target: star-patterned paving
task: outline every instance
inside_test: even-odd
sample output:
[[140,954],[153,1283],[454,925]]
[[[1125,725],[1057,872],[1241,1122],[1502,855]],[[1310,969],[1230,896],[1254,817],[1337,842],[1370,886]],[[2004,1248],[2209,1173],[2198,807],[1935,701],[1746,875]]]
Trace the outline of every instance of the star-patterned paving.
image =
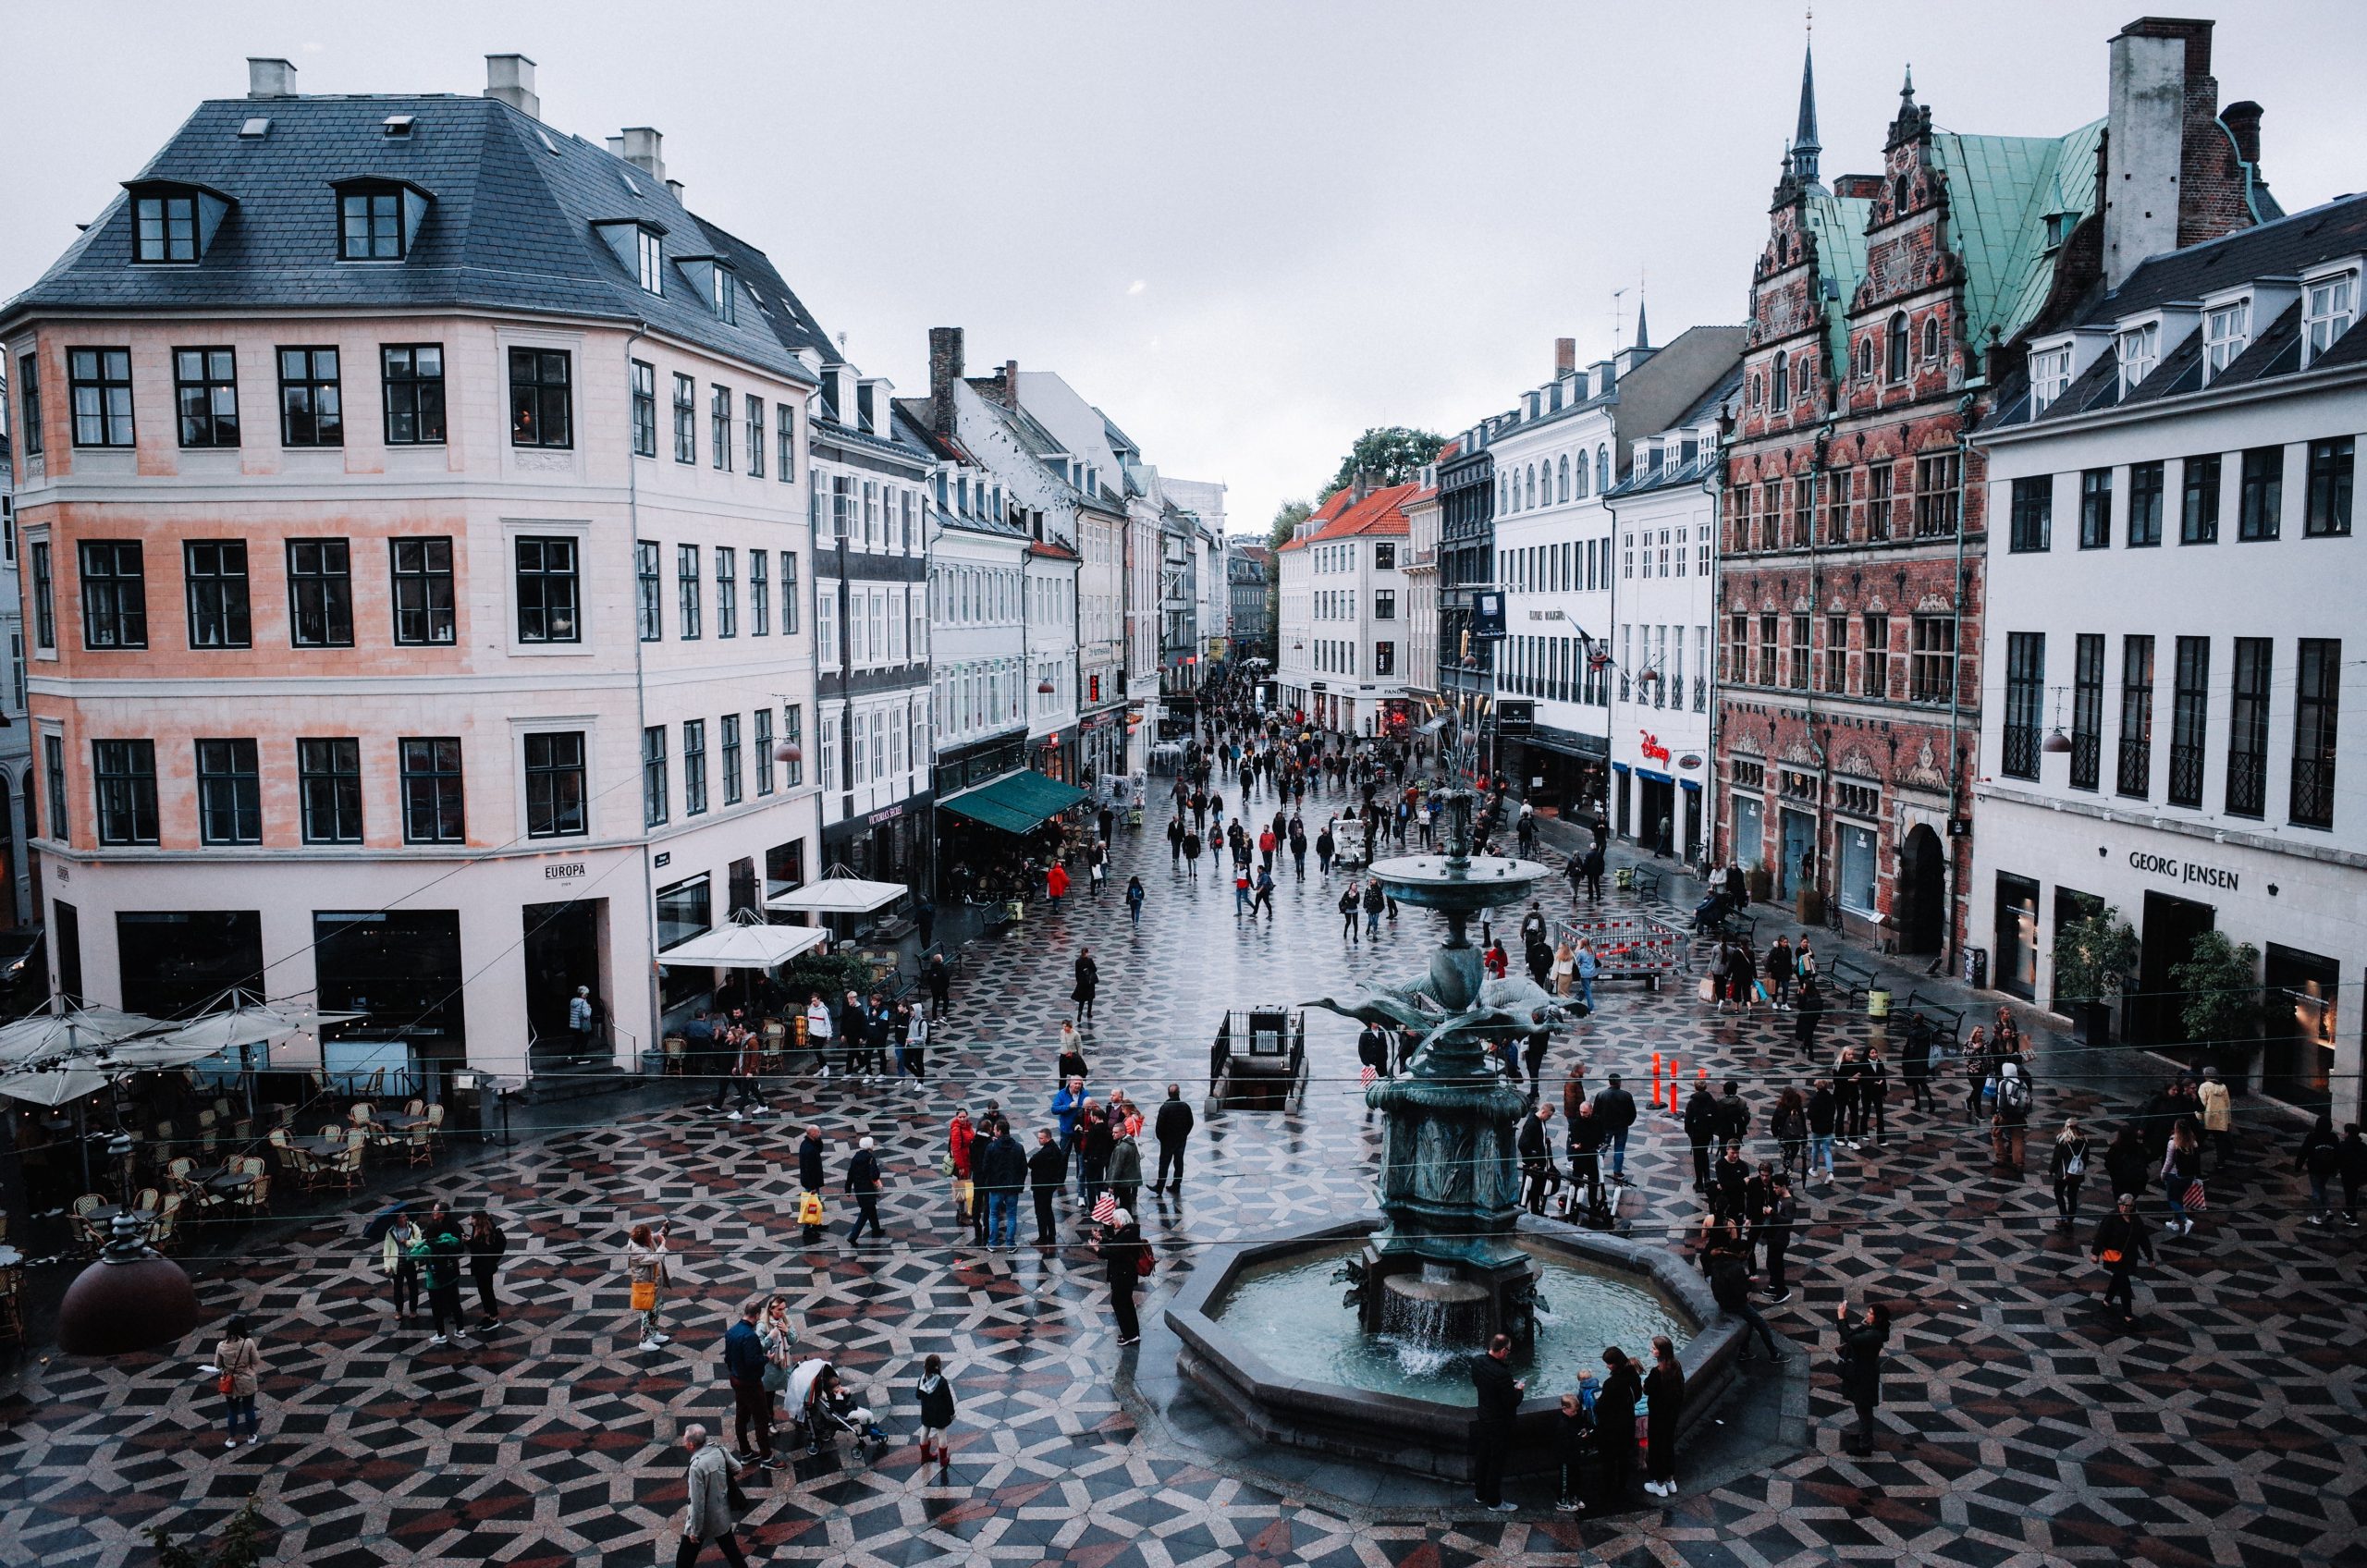
[[[504,1322],[471,1346],[431,1347],[425,1322],[398,1322],[362,1226],[386,1197],[286,1198],[279,1225],[198,1233],[187,1250],[204,1315],[200,1331],[166,1352],[102,1364],[34,1349],[0,1384],[0,1562],[105,1568],[153,1562],[142,1531],[208,1532],[251,1495],[276,1533],[276,1562],[313,1567],[644,1565],[671,1560],[685,1497],[680,1431],[694,1419],[730,1439],[732,1401],[718,1366],[720,1332],[751,1292],[786,1293],[803,1345],[835,1362],[880,1415],[892,1441],[874,1458],[840,1449],[772,1476],[751,1470],[739,1536],[755,1562],[894,1568],[921,1564],[1459,1568],[1468,1563],[2128,1565],[2367,1564],[2359,1231],[2308,1227],[2291,1168],[2298,1128],[2266,1107],[2242,1107],[2237,1170],[2212,1177],[2209,1217],[2140,1276],[2141,1327],[2128,1332],[2100,1312],[2086,1233],[2059,1231],[2039,1147],[2019,1177],[1994,1168],[1954,1084],[1929,1115],[1893,1094],[1887,1145],[1841,1152],[1839,1182],[1807,1194],[1791,1297],[1768,1316],[1811,1367],[1805,1441],[1736,1475],[1713,1471],[1668,1502],[1602,1519],[1558,1514],[1541,1477],[1515,1483],[1510,1517],[1384,1483],[1356,1501],[1192,1444],[1187,1423],[1131,1419],[1131,1376],[1072,1196],[1061,1200],[1062,1246],[986,1253],[955,1223],[939,1160],[952,1108],[999,1098],[1026,1142],[1045,1121],[1075,952],[1090,943],[1102,978],[1087,1045],[1097,1093],[1122,1086],[1147,1105],[1178,1082],[1197,1109],[1221,1011],[1404,977],[1426,962],[1438,925],[1409,909],[1374,942],[1343,940],[1335,902],[1344,879],[1280,865],[1275,917],[1245,920],[1211,861],[1186,877],[1153,824],[1119,836],[1108,893],[1032,907],[1007,937],[971,945],[923,1085],[816,1078],[801,1062],[767,1084],[774,1115],[733,1123],[705,1109],[706,1084],[649,1109],[583,1099],[577,1122],[422,1172],[403,1195],[495,1210],[509,1232]],[[1314,1082],[1300,1111],[1202,1114],[1181,1200],[1143,1204],[1159,1269],[1141,1297],[1146,1325],[1206,1247],[1368,1213],[1377,1134],[1361,1104],[1351,1023],[1310,1014]],[[1636,985],[1600,986],[1598,1012],[1552,1051],[1549,1084],[1579,1059],[1644,1086],[1653,1053],[1743,1082],[1762,1127],[1776,1088],[1809,1075],[1786,1014],[1713,1012],[1686,981],[1650,995]],[[1847,1455],[1827,1328],[1839,1303],[1871,1299],[1895,1315],[1877,1454]],[[1622,1217],[1637,1236],[1681,1241],[1699,1218],[1683,1137],[1662,1109],[1631,1145]],[[2040,1128],[2071,1113],[2109,1125],[2156,1082],[2142,1061],[2099,1069],[2051,1036],[2042,1040]],[[224,1452],[218,1400],[198,1370],[232,1310],[256,1324],[266,1359],[260,1443]],[[667,1215],[678,1245],[662,1351],[640,1352],[620,1259],[625,1227]],[[847,1247],[843,1166],[861,1134],[877,1137],[888,1169],[884,1244]],[[961,1403],[950,1469],[919,1465],[914,1384],[926,1354],[942,1355]],[[801,1244],[791,1144],[809,1121],[830,1138],[830,1239]],[[1819,1054],[1870,1037],[1868,1020],[1835,1016]],[[1149,891],[1139,931],[1119,895],[1134,872]],[[1310,834],[1340,795],[1308,799]]]

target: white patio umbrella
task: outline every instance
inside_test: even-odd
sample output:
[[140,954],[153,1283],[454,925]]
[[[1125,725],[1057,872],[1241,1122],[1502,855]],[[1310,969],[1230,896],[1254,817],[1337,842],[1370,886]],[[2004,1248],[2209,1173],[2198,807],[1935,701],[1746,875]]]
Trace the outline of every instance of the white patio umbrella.
[[826,941],[828,932],[819,927],[779,925],[766,923],[753,912],[743,910],[732,922],[656,954],[659,962],[670,966],[769,970]]
[[0,1096],[43,1107],[55,1108],[80,1099],[104,1086],[107,1079],[100,1072],[80,1065],[18,1065],[0,1067]]
[[163,1021],[103,1006],[81,1008],[69,1011],[34,1014],[0,1026],[0,1065],[37,1063],[79,1055],[92,1048],[166,1028]]
[[313,1033],[325,1024],[353,1020],[364,1016],[359,1012],[324,1011],[308,1006],[246,998],[244,993],[231,993],[241,998],[234,1007],[171,1026],[161,1034],[136,1041],[137,1046],[165,1052],[188,1051],[176,1061],[159,1065],[174,1065],[228,1051],[246,1045],[270,1043],[293,1035]]
[[905,884],[879,881],[857,876],[843,864],[834,864],[817,880],[767,900],[767,908],[830,914],[852,915],[872,913],[906,895],[909,889]]

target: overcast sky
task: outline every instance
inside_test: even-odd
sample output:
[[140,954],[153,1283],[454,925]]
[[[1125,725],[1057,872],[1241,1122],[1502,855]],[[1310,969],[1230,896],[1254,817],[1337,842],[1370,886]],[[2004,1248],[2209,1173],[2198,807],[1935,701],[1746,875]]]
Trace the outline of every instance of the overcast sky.
[[[1313,493],[1367,424],[1462,428],[1550,374],[1552,337],[1575,335],[1588,360],[1615,348],[1613,290],[1630,327],[1641,279],[1656,340],[1690,323],[1741,321],[1769,194],[1796,112],[1803,15],[1794,4],[1024,4],[644,5],[566,4],[35,6],[14,11],[0,94],[8,147],[0,294],[28,285],[202,99],[243,93],[246,55],[287,55],[305,92],[482,92],[484,52],[521,51],[537,60],[545,119],[590,139],[651,124],[693,208],[763,247],[863,369],[921,390],[930,325],[965,326],[973,374],[1007,359],[1064,374],[1172,475],[1227,483],[1233,527],[1260,532],[1280,500]],[[1942,129],[2052,135],[2104,114],[2106,39],[2144,9],[2136,0],[1951,5],[1822,0],[1815,31],[1825,177],[1876,167],[1905,65]],[[2214,65],[2223,101],[2262,101],[2264,172],[2289,210],[2367,185],[2367,46],[2353,2],[2171,6],[2220,17]]]

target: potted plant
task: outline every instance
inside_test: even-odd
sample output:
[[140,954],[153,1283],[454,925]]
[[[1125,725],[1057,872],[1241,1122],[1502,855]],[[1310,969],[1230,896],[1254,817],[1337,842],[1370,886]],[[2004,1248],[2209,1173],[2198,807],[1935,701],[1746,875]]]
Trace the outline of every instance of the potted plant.
[[1824,897],[1820,889],[1812,886],[1802,886],[1796,896],[1796,917],[1802,925],[1813,928],[1821,926],[1824,921]]
[[1772,900],[1772,872],[1763,864],[1750,867],[1746,875],[1746,885],[1751,900],[1760,904]]
[[2259,974],[2259,952],[2251,943],[2232,943],[2226,935],[2214,930],[2198,934],[2188,959],[2169,968],[2171,986],[2185,995],[2179,1019],[2189,1040],[2204,1043],[2202,1058],[2226,1070],[2230,1086],[2241,1092],[2250,1085],[2260,1049],[2264,1010],[2263,988]]
[[2093,1047],[2110,1044],[2110,1005],[2117,999],[2139,959],[2140,944],[2136,934],[2114,906],[2105,905],[2084,916],[2058,925],[2054,952],[2054,992],[2056,1009],[2073,1019],[2084,1042]]

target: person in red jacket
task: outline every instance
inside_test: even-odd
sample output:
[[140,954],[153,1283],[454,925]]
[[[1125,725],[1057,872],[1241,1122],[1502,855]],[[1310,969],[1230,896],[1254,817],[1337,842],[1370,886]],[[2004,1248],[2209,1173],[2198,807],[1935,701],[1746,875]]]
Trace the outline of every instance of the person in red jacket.
[[1063,865],[1055,861],[1047,873],[1046,884],[1049,898],[1056,902],[1067,892],[1070,882],[1070,877]]
[[985,1219],[975,1202],[973,1152],[975,1132],[966,1108],[957,1108],[950,1125],[948,1159],[956,1225],[970,1224],[976,1235],[983,1238]]

